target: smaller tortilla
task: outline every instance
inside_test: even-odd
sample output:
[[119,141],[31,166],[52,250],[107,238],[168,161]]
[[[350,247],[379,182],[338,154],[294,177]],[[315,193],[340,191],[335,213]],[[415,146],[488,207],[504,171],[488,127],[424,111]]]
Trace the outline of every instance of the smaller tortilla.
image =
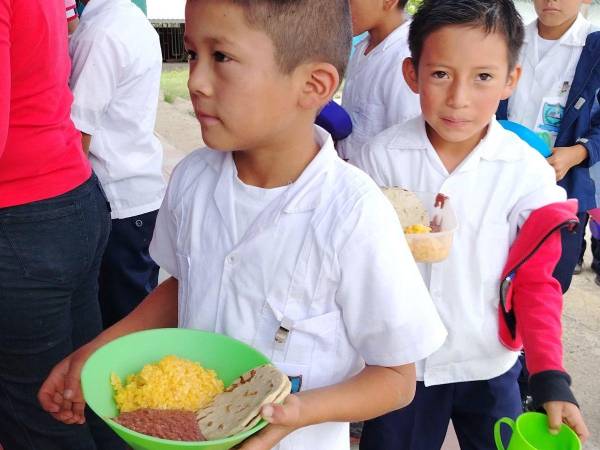
[[396,187],[391,188],[381,188],[384,194],[392,204],[397,214],[403,228],[415,225],[421,225],[430,226],[430,219],[427,210],[418,196],[414,192]]
[[199,428],[204,437],[208,440],[222,439],[245,431],[256,425],[261,419],[260,412],[263,405],[282,401],[290,394],[291,384],[287,376],[273,366],[267,365],[253,369],[240,377],[224,392],[216,397],[212,404],[200,410],[197,415]]

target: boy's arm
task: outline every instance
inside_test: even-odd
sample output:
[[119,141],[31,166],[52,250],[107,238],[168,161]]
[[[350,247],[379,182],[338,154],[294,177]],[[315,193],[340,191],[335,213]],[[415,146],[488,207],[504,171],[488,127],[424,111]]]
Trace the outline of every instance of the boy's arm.
[[515,275],[512,300],[518,332],[523,341],[527,366],[530,373],[529,385],[535,408],[544,408],[548,414],[550,429],[558,431],[563,421],[572,427],[584,441],[589,435],[587,428],[570,387],[571,380],[563,366],[562,325],[561,321],[562,309],[562,294],[560,283],[551,275],[561,253],[561,234],[556,230],[541,246],[537,251],[520,266]]
[[[562,179],[571,168],[576,166],[580,166],[589,168],[600,161],[600,106],[595,106],[592,113],[590,128],[587,134],[579,137],[575,145],[568,147],[557,147],[553,149],[553,155],[548,159],[550,164],[556,169],[557,175],[557,180]],[[597,94],[597,101],[600,105],[600,90]]]
[[592,114],[590,132],[581,138],[580,142],[586,149],[588,154],[587,158],[583,162],[583,166],[590,167],[600,161],[600,89],[597,94],[597,101],[599,105],[596,107]]
[[11,78],[10,43],[11,39],[10,37],[11,23],[10,19],[12,15],[11,10],[11,0],[0,0],[0,67],[3,67],[0,71],[0,158],[5,148],[8,130],[11,96]]
[[149,329],[173,327],[177,327],[178,309],[177,303],[178,281],[172,277],[162,283],[133,311],[123,319],[103,332],[93,340],[70,355],[54,367],[38,393],[38,398],[42,407],[57,419],[67,424],[84,423],[85,419],[84,412],[85,402],[81,391],[80,382],[81,371],[84,364],[94,351],[119,337],[138,331]]
[[282,405],[268,405],[262,408],[262,415],[271,424],[263,431],[247,441],[241,446],[241,450],[266,450],[272,448],[287,435],[296,430],[306,426],[327,422],[352,422],[370,419],[406,406],[413,400],[415,389],[415,372],[414,363],[402,366],[392,367],[368,366],[357,375],[342,383],[332,386],[308,391],[295,395],[290,395]]

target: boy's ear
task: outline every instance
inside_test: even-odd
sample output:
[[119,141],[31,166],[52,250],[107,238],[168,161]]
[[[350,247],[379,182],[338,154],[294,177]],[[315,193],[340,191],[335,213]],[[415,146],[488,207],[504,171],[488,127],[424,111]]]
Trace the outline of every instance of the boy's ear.
[[417,69],[415,68],[413,59],[409,57],[404,59],[402,67],[403,74],[406,82],[409,87],[415,94],[419,94],[418,85],[418,76]]
[[389,11],[395,9],[399,8],[398,7],[399,0],[384,0],[383,6],[385,11]]
[[515,67],[508,75],[506,84],[502,93],[502,101],[510,97],[514,91],[522,74],[522,70],[521,66],[517,64]]
[[299,105],[305,109],[317,109],[329,102],[335,93],[339,85],[340,79],[338,71],[332,64],[319,62],[306,64],[301,68],[300,79],[302,86],[299,99]]

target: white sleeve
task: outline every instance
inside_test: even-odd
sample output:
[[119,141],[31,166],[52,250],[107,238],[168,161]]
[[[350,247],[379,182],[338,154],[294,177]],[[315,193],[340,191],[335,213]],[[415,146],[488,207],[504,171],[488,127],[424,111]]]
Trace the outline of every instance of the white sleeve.
[[391,205],[380,191],[373,190],[359,201],[343,228],[343,235],[348,237],[338,255],[342,279],[336,298],[341,310],[350,341],[369,365],[396,366],[415,362],[428,356],[441,346],[446,336],[446,330],[437,312],[406,242],[398,219]]
[[100,125],[102,117],[111,102],[115,97],[119,80],[124,57],[121,45],[105,33],[94,35],[94,39],[76,39],[71,43],[72,71],[70,82],[70,86],[73,93],[74,99],[71,111],[71,118],[79,130],[87,134],[94,135]]
[[523,173],[523,193],[517,201],[509,214],[509,219],[511,230],[516,232],[524,223],[533,211],[549,204],[566,200],[567,197],[564,189],[556,184],[555,172],[552,168],[541,156],[534,154],[533,158],[526,160],[527,168]]
[[178,228],[175,213],[172,209],[174,193],[176,189],[173,177],[168,185],[166,193],[158,213],[152,240],[149,247],[150,255],[155,262],[163,269],[172,276],[179,279],[180,273],[178,265],[177,252],[177,238]]

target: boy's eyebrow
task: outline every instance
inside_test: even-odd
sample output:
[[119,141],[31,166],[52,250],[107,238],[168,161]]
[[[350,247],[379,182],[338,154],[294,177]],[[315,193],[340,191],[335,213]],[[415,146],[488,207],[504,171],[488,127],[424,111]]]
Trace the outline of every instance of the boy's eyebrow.
[[[233,46],[237,45],[235,43],[235,42],[229,39],[225,36],[218,36],[216,37],[212,37],[207,39],[213,43],[222,44]],[[191,38],[189,38],[185,33],[183,39],[185,45],[189,46],[193,44]]]
[[[492,64],[493,65],[482,66],[478,66],[473,69],[475,70],[499,70],[500,66]],[[451,69],[452,67],[444,64],[428,63],[424,65],[427,67],[433,67],[443,69]]]

